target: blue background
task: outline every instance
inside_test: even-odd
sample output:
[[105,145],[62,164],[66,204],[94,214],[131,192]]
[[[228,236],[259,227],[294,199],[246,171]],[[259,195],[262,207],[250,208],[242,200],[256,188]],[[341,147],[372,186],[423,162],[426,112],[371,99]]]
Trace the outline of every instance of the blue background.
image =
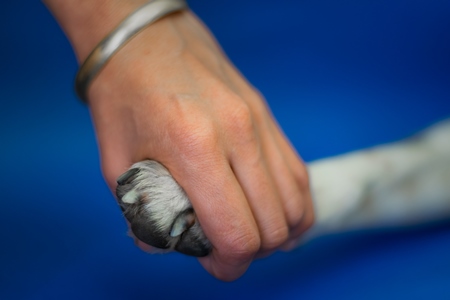
[[[137,299],[142,297],[156,299],[251,299],[450,299],[450,222],[445,222],[415,228],[342,234],[321,238],[290,253],[278,253],[267,259],[255,262],[241,279],[232,283],[222,283],[209,276],[194,259],[176,254],[151,256],[140,252],[126,235],[126,227],[119,210],[101,176],[95,138],[87,108],[78,102],[71,88],[77,65],[69,44],[46,8],[38,1],[3,1],[0,13],[0,196],[0,299]],[[263,92],[283,128],[306,161],[396,140],[407,136],[450,115],[450,1],[409,0],[345,1],[317,0],[226,0],[205,1],[191,0],[190,5],[212,29],[230,57],[255,86]]]

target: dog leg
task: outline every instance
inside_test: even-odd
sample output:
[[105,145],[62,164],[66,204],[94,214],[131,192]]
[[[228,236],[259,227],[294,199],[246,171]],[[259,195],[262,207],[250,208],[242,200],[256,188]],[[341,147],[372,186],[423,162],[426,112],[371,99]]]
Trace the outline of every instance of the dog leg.
[[[433,127],[413,139],[371,149],[358,151],[332,158],[323,159],[309,164],[309,170],[316,215],[316,223],[305,235],[302,241],[324,234],[346,230],[388,226],[409,225],[450,216],[450,120]],[[202,230],[186,194],[162,165],[154,161],[148,160],[135,164],[118,179],[117,198],[135,236],[148,244],[161,249],[174,250],[193,256],[203,256],[209,253],[212,247]]]
[[407,225],[415,224],[450,216],[450,121],[445,121],[408,140],[366,150],[358,151],[337,157],[324,159],[311,163],[309,167],[311,186],[315,205],[316,223],[307,234],[310,238],[322,234],[353,229]]

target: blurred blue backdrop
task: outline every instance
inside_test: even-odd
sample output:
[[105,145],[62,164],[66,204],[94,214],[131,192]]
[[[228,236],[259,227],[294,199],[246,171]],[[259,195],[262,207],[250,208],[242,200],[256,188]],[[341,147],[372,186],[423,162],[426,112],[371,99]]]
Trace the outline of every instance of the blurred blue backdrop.
[[[382,299],[450,299],[450,224],[446,222],[427,226],[391,231],[350,233],[321,238],[291,253],[281,253],[254,263],[244,277],[234,283],[222,283],[210,277],[194,259],[175,254],[150,256],[140,252],[126,235],[126,227],[119,210],[101,176],[95,138],[88,111],[75,97],[72,88],[77,65],[69,43],[43,4],[38,1],[3,1],[0,13],[0,167],[0,188],[2,200],[0,215],[0,299],[176,299]],[[302,156],[308,161],[403,138],[450,115],[450,0],[379,0],[375,1],[287,0],[218,0],[212,1],[190,0],[191,7],[211,28],[230,57],[255,86],[263,92],[280,123]]]

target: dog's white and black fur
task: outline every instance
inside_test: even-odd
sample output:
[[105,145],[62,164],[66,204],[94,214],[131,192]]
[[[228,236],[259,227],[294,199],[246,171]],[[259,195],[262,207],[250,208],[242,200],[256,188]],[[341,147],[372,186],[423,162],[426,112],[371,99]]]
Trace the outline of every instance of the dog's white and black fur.
[[[408,140],[312,162],[308,166],[315,209],[316,221],[313,227],[307,232],[302,241],[324,234],[344,230],[388,226],[409,225],[450,216],[450,120],[447,120]],[[211,251],[212,247],[202,230],[187,196],[165,168],[156,161],[146,160],[135,164],[118,179],[117,195],[120,206],[129,222],[134,235],[142,241],[159,249],[174,250],[193,256],[205,256]]]

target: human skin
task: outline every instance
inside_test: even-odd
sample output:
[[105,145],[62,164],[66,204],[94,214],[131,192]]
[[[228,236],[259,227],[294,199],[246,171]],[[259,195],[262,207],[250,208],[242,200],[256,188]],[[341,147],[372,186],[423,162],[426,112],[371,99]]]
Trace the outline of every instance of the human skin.
[[[245,79],[226,57],[208,30],[191,11],[186,10],[165,17],[147,27],[115,54],[91,85],[88,92],[89,104],[99,146],[103,174],[112,192],[116,187],[116,178],[135,162],[150,158],[162,163],[186,192],[191,201],[203,230],[213,246],[211,254],[198,260],[206,270],[220,280],[229,281],[239,278],[247,269],[253,259],[266,256],[279,249],[288,250],[295,245],[298,237],[313,224],[314,216],[306,167],[278,126],[263,98]],[[46,4],[60,24],[70,41],[79,62],[83,62],[92,49],[124,18],[147,1],[101,0],[44,0]],[[149,251],[149,246],[137,240],[138,247]]]

